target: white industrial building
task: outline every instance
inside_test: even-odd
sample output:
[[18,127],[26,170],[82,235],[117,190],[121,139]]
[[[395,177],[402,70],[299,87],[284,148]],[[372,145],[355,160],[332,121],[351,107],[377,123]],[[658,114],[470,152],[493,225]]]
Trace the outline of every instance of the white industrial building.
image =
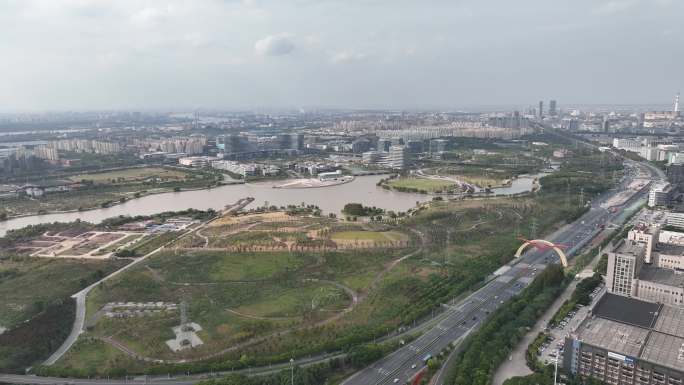
[[672,192],[672,186],[668,183],[663,183],[651,187],[649,192],[647,205],[650,207],[663,206],[669,204],[670,200],[670,196]]

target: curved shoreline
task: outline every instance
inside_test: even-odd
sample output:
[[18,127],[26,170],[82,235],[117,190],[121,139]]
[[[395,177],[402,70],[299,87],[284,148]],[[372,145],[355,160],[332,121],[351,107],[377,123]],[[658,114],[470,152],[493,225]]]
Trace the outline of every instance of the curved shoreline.
[[[540,186],[539,180],[544,176],[551,173],[546,172],[542,172],[534,174],[522,174],[507,180],[507,182],[499,186],[489,189],[489,193],[486,189],[476,185],[472,185],[479,189],[479,191],[470,192],[466,191],[454,192],[406,191],[402,191],[393,187],[388,183],[392,179],[382,180],[379,186],[389,191],[400,193],[418,194],[435,197],[473,197],[496,196],[505,196],[518,195],[539,190]],[[502,192],[503,189],[512,189],[516,181],[524,180],[526,179],[531,180],[530,186],[519,191],[515,192]],[[431,178],[423,174],[419,174],[418,178],[433,180],[448,180],[458,184],[463,183],[470,186],[470,184],[446,177]]]
[[95,206],[81,209],[61,210],[54,210],[42,212],[35,212],[17,215],[8,216],[5,220],[0,220],[0,225],[4,222],[16,219],[28,217],[59,214],[65,214],[91,211],[101,209],[114,207],[128,202],[147,197],[157,195],[171,193],[176,193],[194,191],[210,190],[214,188],[232,185],[245,184],[245,182],[240,182],[238,183],[227,183],[209,187],[183,188],[178,191],[174,191],[173,189],[165,191],[159,191],[142,194],[138,197],[128,198],[122,202],[118,200],[112,202],[105,207],[99,206]]

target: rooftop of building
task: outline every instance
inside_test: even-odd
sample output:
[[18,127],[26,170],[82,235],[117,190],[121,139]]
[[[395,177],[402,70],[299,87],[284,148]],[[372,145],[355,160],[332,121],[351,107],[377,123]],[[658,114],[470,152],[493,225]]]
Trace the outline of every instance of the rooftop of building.
[[684,309],[670,306],[652,303],[632,298],[606,293],[593,309],[592,316],[584,321],[577,331],[577,337],[584,343],[613,352],[639,359],[684,372]]
[[626,255],[637,256],[641,256],[645,254],[645,248],[642,244],[625,239],[621,241],[617,248],[613,251],[616,253]]
[[[663,243],[658,243],[654,250],[661,254],[672,255],[680,255],[678,256],[684,255],[684,245],[679,245]],[[684,236],[684,233],[674,232],[670,232],[673,233],[671,236],[672,237]]]
[[677,337],[657,332],[651,332],[640,356],[641,359],[664,366],[679,370],[684,370],[684,338]]
[[594,317],[586,321],[582,326],[578,332],[579,339],[588,344],[614,352],[618,352],[624,355],[638,357],[650,330],[598,317]]
[[649,265],[644,265],[639,274],[639,280],[644,281],[653,282],[659,284],[676,287],[684,287],[684,274],[673,269],[669,269],[661,268]]
[[653,325],[661,305],[654,303],[643,301],[633,298],[617,295],[610,293],[606,293],[595,306],[592,313],[597,316],[605,319],[614,321],[643,328],[649,328]]
[[684,308],[678,308],[670,306],[663,306],[660,310],[655,324],[653,328],[656,331],[678,337],[684,338]]

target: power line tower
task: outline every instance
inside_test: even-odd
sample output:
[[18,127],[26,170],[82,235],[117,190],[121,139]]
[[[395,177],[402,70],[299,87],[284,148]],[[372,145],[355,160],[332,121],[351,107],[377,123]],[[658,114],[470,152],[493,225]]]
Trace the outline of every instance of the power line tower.
[[580,189],[579,200],[579,205],[580,207],[584,206],[585,201],[584,200],[584,188],[582,188]]
[[443,251],[442,256],[442,263],[441,265],[442,273],[445,277],[448,276],[447,261],[447,257],[448,249],[450,242],[451,234],[452,230],[448,228],[446,235],[446,244]]
[[569,208],[570,204],[570,184],[568,179],[566,182],[565,201],[565,207],[566,209]]
[[536,218],[532,218],[532,220],[530,228],[530,239],[536,239],[537,235],[537,223]]
[[182,329],[185,329],[187,324],[188,324],[188,317],[187,302],[183,300],[180,304],[180,325]]

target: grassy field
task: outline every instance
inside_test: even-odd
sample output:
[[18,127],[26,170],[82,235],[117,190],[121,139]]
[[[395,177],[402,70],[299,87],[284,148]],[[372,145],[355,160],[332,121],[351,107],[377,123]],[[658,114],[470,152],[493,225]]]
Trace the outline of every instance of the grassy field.
[[60,259],[34,258],[21,258],[0,260],[0,325],[4,327],[10,327],[35,315],[49,302],[69,296],[81,289],[84,285],[125,264],[125,262]]
[[157,178],[161,181],[183,181],[187,179],[190,174],[179,170],[170,169],[159,167],[146,167],[142,168],[134,168],[97,173],[81,174],[69,177],[69,179],[75,182],[79,182],[83,180],[90,180],[96,183],[124,183],[142,181],[151,178]]
[[454,183],[449,181],[429,179],[424,178],[406,177],[396,179],[388,182],[389,186],[396,188],[415,189],[430,192],[441,191],[446,189],[449,187],[454,186]]
[[374,276],[383,268],[383,262],[396,258],[396,253],[386,251],[374,253],[332,253],[320,255],[301,253],[247,253],[195,252],[190,254],[170,251],[153,257],[142,266],[136,267],[114,281],[94,290],[88,298],[88,312],[90,317],[107,302],[129,302],[163,301],[178,303],[183,300],[189,302],[189,317],[204,329],[199,335],[205,342],[204,346],[186,352],[174,353],[163,342],[171,337],[170,328],[179,323],[179,314],[172,314],[134,319],[101,319],[90,332],[95,336],[115,335],[117,340],[136,350],[149,356],[175,359],[202,356],[253,337],[318,322],[334,315],[352,303],[349,294],[329,281],[336,282],[358,291],[367,289]]
[[297,257],[289,253],[244,253],[238,254],[218,252],[196,252],[191,254],[171,252],[166,252],[163,257],[155,257],[147,264],[153,269],[163,270],[165,279],[174,282],[188,282],[192,283],[203,282],[255,281],[270,279],[287,269],[299,269],[309,258]]
[[105,374],[118,375],[115,371],[109,373],[99,370],[103,362],[107,368],[127,368],[132,371],[142,368],[143,364],[127,356],[122,352],[112,346],[95,339],[90,339],[82,338],[67,352],[60,362],[63,365],[71,368],[74,374],[82,377],[93,376],[97,374]]

